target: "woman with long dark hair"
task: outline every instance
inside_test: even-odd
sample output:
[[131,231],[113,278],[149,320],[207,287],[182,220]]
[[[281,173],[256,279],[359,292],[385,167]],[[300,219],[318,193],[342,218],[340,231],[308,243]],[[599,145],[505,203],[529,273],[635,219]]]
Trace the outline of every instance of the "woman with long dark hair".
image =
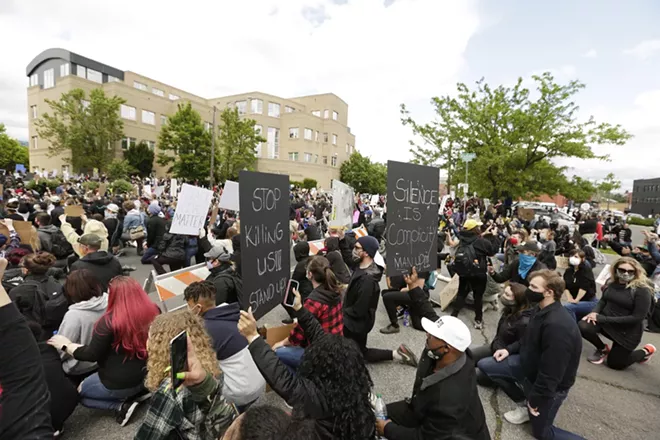
[[144,383],[147,354],[146,344],[150,324],[160,312],[158,308],[149,298],[138,282],[126,276],[120,276],[110,281],[107,311],[95,324],[91,342],[87,345],[74,344],[65,336],[55,335],[49,340],[49,344],[78,360],[98,363],[98,372],[85,379],[80,386],[81,402],[85,407],[116,410],[118,423],[124,427],[141,399],[132,400],[144,391]]
[[257,332],[256,323],[251,311],[241,311],[241,317],[238,325],[240,333],[248,339],[250,352],[261,373],[272,389],[293,407],[293,419],[314,419],[317,438],[346,440],[361,439],[374,439],[376,418],[369,397],[373,384],[361,352],[355,343],[347,338],[338,335],[326,333],[314,316],[303,306],[299,293],[295,291],[296,299],[294,307],[298,321],[310,344],[306,349],[297,375],[292,374]]
[[[307,277],[311,282],[314,289],[304,301],[304,307],[316,317],[325,332],[338,335],[343,335],[343,319],[341,297],[341,287],[327,259],[321,256],[315,256],[309,262],[307,268]],[[282,362],[295,371],[299,367],[305,348],[310,344],[301,326],[297,324],[287,338],[273,345],[273,349]]]

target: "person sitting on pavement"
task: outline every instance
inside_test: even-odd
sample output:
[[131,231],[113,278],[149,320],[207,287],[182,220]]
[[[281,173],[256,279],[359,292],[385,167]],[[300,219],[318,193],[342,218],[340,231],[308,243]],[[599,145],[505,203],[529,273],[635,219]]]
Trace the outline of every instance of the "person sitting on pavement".
[[[498,323],[495,336],[490,344],[470,348],[472,357],[477,367],[477,380],[482,385],[492,386],[493,384],[486,372],[491,371],[494,364],[501,362],[508,357],[519,354],[521,341],[528,325],[533,309],[526,295],[526,288],[523,284],[511,283],[498,298],[503,307],[502,313]],[[506,382],[503,387],[510,386]]]
[[[146,414],[134,438],[136,440],[164,440],[174,438],[197,439],[221,439],[237,415],[236,408],[226,400],[222,392],[222,378],[209,336],[204,329],[200,319],[188,311],[163,314],[155,318],[149,329],[146,386],[153,394]],[[183,331],[187,333],[187,363],[188,371],[172,371],[170,341]],[[172,375],[184,380],[182,385],[173,390]]]
[[[647,344],[641,349],[636,349],[642,339],[644,328],[644,322],[653,301],[653,291],[643,269],[638,261],[628,257],[624,257],[613,263],[610,275],[611,281],[605,288],[602,296],[591,313],[585,315],[578,324],[583,338],[596,347],[596,351],[587,360],[594,364],[602,364],[607,358],[607,364],[611,369],[622,370],[635,363],[647,363],[657,350],[653,344]],[[599,333],[614,342],[611,348],[601,340]]]
[[127,424],[134,411],[145,395],[144,383],[147,352],[146,344],[150,325],[160,311],[150,299],[137,281],[125,276],[118,276],[109,284],[108,299],[108,306],[105,313],[97,322],[89,346],[72,343],[66,336],[54,335],[47,343],[80,361],[97,362],[98,371],[85,379],[79,386],[81,402],[84,407],[116,411],[116,421],[123,427]]
[[343,305],[344,336],[355,341],[362,352],[367,362],[372,363],[396,360],[404,364],[417,367],[417,360],[415,355],[405,344],[401,344],[397,350],[390,350],[367,348],[367,342],[368,334],[373,328],[380,295],[380,288],[379,284],[382,277],[383,270],[373,261],[379,247],[379,243],[374,237],[365,236],[358,239],[353,252],[353,258],[356,262],[356,268],[348,285]]
[[98,236],[91,233],[86,233],[78,239],[78,252],[82,257],[70,266],[70,272],[81,269],[87,269],[94,273],[101,285],[103,291],[107,291],[109,282],[115,277],[122,275],[123,271],[122,266],[118,259],[113,255],[102,249],[103,240]]
[[105,207],[103,223],[109,235],[109,249],[112,250],[113,254],[117,254],[120,247],[120,240],[122,232],[122,223],[118,217],[119,211],[119,206],[114,203],[110,203]]
[[[108,250],[108,232],[103,223],[96,220],[88,220],[86,216],[81,217],[84,224],[83,235],[92,234],[100,238],[99,250],[107,252]],[[74,251],[79,257],[83,257],[85,255],[78,239],[81,237],[67,221],[67,217],[63,215],[60,219],[61,225],[60,229],[68,241],[72,246]]]
[[527,286],[529,285],[529,275],[535,272],[546,268],[544,264],[538,261],[537,257],[540,252],[539,246],[536,241],[526,241],[523,245],[518,247],[519,257],[510,264],[504,267],[501,272],[496,273],[490,265],[489,272],[493,280],[498,283],[503,283],[507,281],[514,283],[518,283]]
[[379,331],[384,334],[400,333],[400,328],[398,322],[397,307],[402,306],[407,307],[409,312],[412,327],[418,330],[423,331],[421,323],[423,317],[435,322],[438,318],[429,299],[429,293],[424,287],[426,281],[430,275],[429,271],[418,273],[416,269],[413,267],[410,275],[407,274],[403,276],[406,286],[406,290],[396,291],[389,291],[383,294],[383,303],[391,323],[387,326]]
[[188,236],[180,234],[176,234],[170,233],[171,224],[166,224],[166,231],[162,238],[158,244],[158,255],[152,258],[151,261],[155,271],[160,275],[167,273],[163,266],[168,265],[171,272],[182,269],[186,263],[186,248],[188,244]]
[[206,261],[207,268],[209,269],[210,273],[206,280],[212,282],[215,287],[216,294],[215,299],[215,304],[218,305],[225,303],[230,304],[238,302],[238,298],[242,291],[242,282],[235,271],[231,261],[231,255],[225,247],[221,244],[216,244],[210,251],[204,254]]
[[[310,250],[309,242],[302,241],[295,244],[293,248],[293,253],[297,263],[292,273],[291,280],[298,282],[298,290],[301,294],[304,302],[314,288],[307,276],[307,267],[311,258],[309,254]],[[294,314],[291,308],[284,307],[289,317],[281,322],[288,325],[293,323]],[[287,293],[290,295],[293,293],[289,292]]]
[[564,273],[563,277],[566,285],[565,296],[566,302],[565,307],[574,317],[578,321],[593,310],[598,301],[596,297],[596,284],[592,268],[586,260],[586,254],[582,251],[578,249],[574,249],[569,252],[569,266]]
[[138,256],[142,256],[144,251],[143,245],[144,237],[148,232],[148,230],[145,218],[139,209],[139,202],[128,200],[123,203],[122,207],[126,213],[123,222],[123,228],[121,238],[121,240],[125,242],[132,241],[131,236],[131,229],[135,234],[142,227],[142,237],[136,238],[135,240],[137,244],[137,252]]
[[248,340],[250,353],[261,373],[271,388],[293,408],[292,417],[296,421],[310,419],[314,421],[316,438],[345,440],[374,438],[376,417],[370,402],[370,395],[373,384],[362,353],[352,341],[342,336],[326,333],[313,314],[303,307],[300,293],[294,289],[295,300],[293,309],[309,343],[305,351],[299,370],[295,376],[280,360],[257,331],[257,324],[249,307],[248,312],[242,311],[238,327],[242,335]]
[[[64,293],[70,304],[69,308],[56,334],[66,337],[74,343],[82,345],[90,345],[96,322],[102,317],[106,310],[108,301],[107,293],[103,292],[101,284],[92,270],[80,269],[72,272],[68,275],[64,284]],[[96,363],[80,361],[62,351],[61,355],[63,371],[77,384],[99,368]]]
[[212,345],[224,377],[224,382],[222,392],[225,398],[236,405],[241,413],[259,398],[265,390],[265,383],[250,354],[247,341],[238,331],[237,324],[240,317],[240,307],[238,303],[227,304],[216,306],[216,289],[211,281],[192,282],[184,291],[184,297],[191,312],[203,318],[206,329],[212,340]]
[[339,238],[337,237],[329,237],[325,239],[325,256],[328,260],[333,271],[338,281],[342,284],[348,284],[351,277],[351,273],[348,267],[343,260],[340,249]]
[[467,438],[475,440],[491,440],[482,404],[477,388],[475,369],[473,360],[465,353],[471,342],[470,329],[456,317],[444,316],[434,321],[422,317],[421,325],[427,334],[425,348],[421,358],[412,392],[412,398],[393,403],[387,405],[388,420],[377,420],[377,433],[389,440],[428,439],[445,439]]
[[[332,270],[327,259],[321,256],[313,256],[308,263],[306,276],[311,282],[314,289],[304,301],[304,307],[316,317],[325,332],[338,335],[343,335],[343,319],[341,297],[341,287]],[[305,348],[309,343],[301,326],[297,325],[291,331],[288,337],[276,343],[272,347],[276,354],[284,364],[291,368],[295,372],[300,365]]]

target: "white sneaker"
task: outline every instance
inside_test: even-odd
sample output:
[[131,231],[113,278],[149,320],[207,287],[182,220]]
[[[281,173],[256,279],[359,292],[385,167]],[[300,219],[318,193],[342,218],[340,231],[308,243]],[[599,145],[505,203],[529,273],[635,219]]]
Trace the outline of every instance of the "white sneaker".
[[519,406],[514,410],[510,411],[504,414],[504,418],[511,424],[520,425],[526,423],[530,421],[528,410],[526,406]]

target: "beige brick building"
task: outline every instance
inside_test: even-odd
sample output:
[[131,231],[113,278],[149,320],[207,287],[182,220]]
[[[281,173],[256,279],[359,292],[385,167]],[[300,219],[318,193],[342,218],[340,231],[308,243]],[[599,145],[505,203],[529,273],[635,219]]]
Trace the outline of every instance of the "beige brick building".
[[[178,103],[190,102],[209,128],[213,126],[213,107],[217,107],[216,124],[219,119],[219,112],[229,106],[237,107],[241,115],[255,120],[266,142],[259,146],[257,167],[259,171],[289,175],[291,180],[316,179],[321,188],[330,188],[331,179],[339,179],[339,167],[355,150],[355,137],[348,126],[348,104],[332,93],[291,98],[283,98],[258,92],[208,99],[200,97],[130,71],[122,71],[62,49],[48,49],[33,59],[26,69],[28,80],[28,105],[30,145],[30,162],[32,170],[57,170],[59,175],[66,170],[71,172],[65,162],[66,157],[48,157],[49,141],[39,138],[34,123],[42,113],[51,111],[44,99],[57,99],[63,94],[77,87],[87,91],[101,87],[107,95],[116,95],[126,100],[120,111],[124,124],[124,139],[116,145],[117,156],[121,156],[122,150],[135,143],[146,141],[156,152],[159,132],[169,115],[176,113]],[[155,169],[158,177],[167,175],[164,169],[156,164]]]

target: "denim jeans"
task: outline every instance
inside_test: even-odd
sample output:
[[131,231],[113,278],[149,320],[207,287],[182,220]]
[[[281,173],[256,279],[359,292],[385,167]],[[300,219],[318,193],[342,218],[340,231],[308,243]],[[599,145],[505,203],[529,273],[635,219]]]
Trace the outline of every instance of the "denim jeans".
[[581,301],[577,303],[568,303],[563,306],[571,313],[571,314],[576,321],[580,321],[581,319],[592,311],[598,302],[598,300],[594,298],[593,300],[589,301]]
[[151,264],[151,260],[158,254],[158,252],[155,248],[151,247],[150,247],[148,248],[147,248],[143,255],[141,259],[141,264]]
[[112,410],[118,410],[122,402],[131,397],[135,396],[144,390],[144,386],[141,384],[132,388],[127,389],[113,390],[107,389],[101,382],[97,372],[87,378],[81,383],[80,396],[80,403],[84,406],[90,408]]
[[486,357],[478,361],[477,366],[479,369],[504,391],[511,400],[520,405],[525,402],[525,394],[520,385],[523,381],[523,374],[520,362],[520,356],[516,354],[510,356],[498,363],[492,356]]
[[304,348],[297,346],[284,346],[274,351],[275,353],[282,362],[289,368],[291,372],[295,374],[299,367],[301,363],[304,352]]
[[562,440],[585,439],[577,435],[553,426],[553,424],[559,409],[567,396],[568,390],[559,391],[551,398],[546,400],[539,404],[537,410],[539,415],[535,416],[530,413],[530,421],[532,428],[532,434],[536,439],[545,440],[555,439]]

